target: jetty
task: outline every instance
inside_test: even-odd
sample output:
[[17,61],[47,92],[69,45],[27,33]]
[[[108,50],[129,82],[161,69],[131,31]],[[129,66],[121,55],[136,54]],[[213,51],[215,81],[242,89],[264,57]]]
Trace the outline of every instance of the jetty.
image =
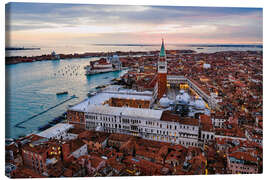
[[74,95],[70,97],[70,98],[63,101],[45,110],[30,117],[25,120],[18,123],[14,126],[14,127],[26,129],[26,127],[22,126],[21,125],[26,122],[30,121],[30,120],[43,114],[49,111],[50,110],[55,108],[75,98],[79,98],[78,97]]

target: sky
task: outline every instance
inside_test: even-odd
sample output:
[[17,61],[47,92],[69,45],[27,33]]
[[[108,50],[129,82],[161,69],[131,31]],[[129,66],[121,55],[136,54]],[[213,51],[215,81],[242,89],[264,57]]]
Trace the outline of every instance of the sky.
[[78,44],[82,45],[97,44],[124,44],[128,43],[139,44],[160,44],[161,38],[165,39],[167,43],[172,44],[253,44],[262,43],[263,39],[263,27],[262,8],[256,8],[202,7],[160,6],[138,6],[116,5],[65,4],[28,3],[10,3],[6,5],[6,41],[10,45],[32,45],[53,44],[57,45],[66,44]]

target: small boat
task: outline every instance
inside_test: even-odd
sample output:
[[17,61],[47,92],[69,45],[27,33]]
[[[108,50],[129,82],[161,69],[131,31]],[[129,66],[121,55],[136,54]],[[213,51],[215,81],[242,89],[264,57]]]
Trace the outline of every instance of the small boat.
[[93,92],[89,91],[87,94],[88,97],[94,96],[98,93],[97,92]]
[[75,94],[70,97],[72,98],[78,98]]
[[97,86],[96,89],[106,88],[105,87],[107,86],[105,85],[99,85],[101,86]]
[[49,124],[45,124],[47,125],[40,126],[38,129],[39,131],[43,131],[53,126]]
[[65,92],[59,92],[55,94],[57,95],[63,95],[68,94],[68,91],[63,91]]

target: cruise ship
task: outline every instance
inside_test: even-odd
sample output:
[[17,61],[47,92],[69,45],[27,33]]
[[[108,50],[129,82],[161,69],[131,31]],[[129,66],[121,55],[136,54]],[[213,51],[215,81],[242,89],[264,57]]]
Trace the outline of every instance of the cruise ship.
[[122,64],[117,55],[113,55],[112,57],[104,58],[102,58],[97,61],[90,61],[90,64],[85,67],[86,71],[86,75],[89,75],[103,73],[115,71],[119,71],[122,70]]

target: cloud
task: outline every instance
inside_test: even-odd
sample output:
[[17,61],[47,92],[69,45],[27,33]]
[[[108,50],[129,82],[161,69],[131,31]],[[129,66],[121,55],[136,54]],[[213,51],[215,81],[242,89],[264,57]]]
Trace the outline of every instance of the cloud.
[[114,39],[113,37],[109,38],[109,35],[115,35],[125,37],[128,33],[131,37],[134,33],[138,38],[140,33],[153,36],[167,33],[169,37],[174,36],[179,38],[184,37],[191,37],[205,39],[231,38],[238,39],[252,39],[262,41],[262,9],[258,8],[233,8],[211,7],[190,7],[168,6],[137,6],[115,5],[89,5],[67,4],[30,3],[9,3],[6,6],[7,15],[6,13],[7,24],[6,29],[15,32],[48,32],[64,32],[90,34],[99,34],[99,37],[107,37],[107,39]]

